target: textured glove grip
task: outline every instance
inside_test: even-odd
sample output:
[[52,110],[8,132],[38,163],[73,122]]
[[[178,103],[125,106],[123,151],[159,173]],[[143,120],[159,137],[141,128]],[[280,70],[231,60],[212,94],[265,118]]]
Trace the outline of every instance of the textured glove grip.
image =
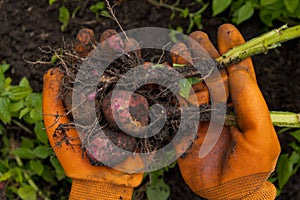
[[71,192],[70,195],[69,200],[100,200],[98,199],[105,200],[131,200],[132,198],[133,188],[124,186],[111,184],[111,183],[95,181],[82,180],[78,179],[73,179]]
[[270,173],[258,173],[260,174],[255,174],[235,179],[218,186],[201,190],[196,193],[205,198],[212,200],[274,200],[276,196],[276,189],[274,185],[266,180]]

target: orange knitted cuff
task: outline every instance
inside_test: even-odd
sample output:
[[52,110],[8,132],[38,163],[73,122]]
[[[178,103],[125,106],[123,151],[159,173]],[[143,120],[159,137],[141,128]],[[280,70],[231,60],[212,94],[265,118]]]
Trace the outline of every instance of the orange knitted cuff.
[[258,173],[260,174],[255,174],[242,177],[232,180],[221,185],[196,191],[195,192],[202,197],[209,199],[218,200],[274,200],[276,196],[276,189],[274,185],[266,180],[270,173]]
[[119,185],[115,185],[107,182],[95,181],[83,180],[77,179],[73,179],[71,191],[70,195],[69,200],[100,200],[98,199],[105,200],[131,200],[132,198],[133,188]]

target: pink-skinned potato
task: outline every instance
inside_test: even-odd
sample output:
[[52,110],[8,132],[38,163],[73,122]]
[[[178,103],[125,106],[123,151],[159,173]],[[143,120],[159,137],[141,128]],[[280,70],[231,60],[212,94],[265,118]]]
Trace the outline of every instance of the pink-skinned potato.
[[86,154],[90,161],[92,165],[105,164],[109,165],[114,166],[120,163],[125,160],[127,156],[124,151],[132,152],[136,149],[137,143],[135,138],[124,133],[125,132],[115,130],[107,127],[102,129],[105,134],[101,135],[97,135],[93,137],[86,147]]
[[148,118],[149,114],[149,107],[147,99],[143,96],[139,94],[135,93],[131,94],[130,92],[123,90],[118,90],[113,94],[116,94],[112,98],[112,92],[107,95],[104,100],[102,105],[102,109],[105,117],[109,124],[115,128],[118,128],[131,135],[138,135],[143,133],[147,124],[149,120]]

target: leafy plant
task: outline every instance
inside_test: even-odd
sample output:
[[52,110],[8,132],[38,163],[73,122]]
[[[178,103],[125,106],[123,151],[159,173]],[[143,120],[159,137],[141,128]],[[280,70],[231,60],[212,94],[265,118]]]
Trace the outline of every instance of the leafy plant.
[[62,23],[61,28],[62,31],[64,31],[68,25],[69,24],[70,14],[69,10],[64,6],[61,6],[59,9],[59,15],[58,20]]
[[[69,24],[70,19],[76,17],[76,14],[80,8],[81,8],[79,4],[73,9],[71,10],[68,8],[64,5],[64,4],[60,6],[58,12],[59,12],[58,19],[61,24],[61,31],[65,31]],[[57,0],[49,0],[48,3],[50,5],[51,5],[57,2]],[[69,1],[64,1],[65,3]]]
[[[202,29],[202,25],[201,21],[202,17],[202,13],[206,10],[209,4],[208,3],[204,3],[203,0],[196,0],[191,3],[185,7],[183,8],[180,7],[180,0],[178,0],[173,4],[169,4],[162,2],[164,1],[152,0],[148,0],[148,2],[158,7],[162,7],[171,10],[172,13],[170,17],[170,20],[174,20],[175,16],[179,14],[180,18],[189,20],[189,24],[187,30],[184,32],[189,33],[191,32],[193,28]],[[175,29],[180,32],[184,31],[183,30],[182,26],[177,26]],[[193,10],[196,6],[198,9],[194,11],[190,11]]]
[[286,23],[299,23],[300,15],[300,5],[299,0],[239,0],[235,1],[229,0],[212,0],[212,6],[213,16],[219,15],[224,12],[228,9],[229,11],[230,17],[233,23],[239,24],[251,18],[256,10],[258,11],[260,20],[269,27],[273,26],[273,21],[276,20],[282,21]]
[[149,182],[147,185],[146,191],[147,199],[150,200],[166,200],[169,198],[171,191],[169,185],[166,184],[164,180],[164,174],[166,171],[167,173],[170,168],[174,168],[176,166],[176,162],[175,162],[169,166],[166,167],[156,171],[155,171],[145,175],[148,176],[149,176],[150,181]]
[[110,17],[110,15],[107,11],[106,8],[105,3],[104,1],[100,1],[96,3],[91,6],[90,9],[94,14],[95,12],[96,18],[97,19],[99,19],[100,14],[101,15],[106,17]]
[[283,153],[279,156],[278,163],[277,163],[275,175],[272,176],[270,180],[271,181],[275,184],[277,188],[278,194],[279,195],[286,184],[291,177],[299,170],[300,164],[300,129],[298,129],[290,131],[290,129],[282,129],[282,130],[277,133],[280,134],[285,132],[287,135],[287,130],[289,131],[289,135],[291,135],[294,139],[293,141],[289,143],[290,148],[291,147],[292,151],[289,153]]
[[[6,184],[6,195],[8,199],[15,199],[18,197],[25,200],[33,200],[39,198],[48,199],[51,193],[50,191],[44,191],[37,185],[46,184],[56,185],[61,180],[65,178],[64,172],[56,158],[52,149],[49,144],[42,120],[42,101],[41,94],[33,92],[28,81],[24,76],[18,85],[11,85],[12,79],[9,77],[5,77],[5,72],[11,67],[7,64],[3,62],[0,66],[0,138],[1,136],[0,144],[3,146],[0,150],[0,183]],[[15,127],[14,129],[10,129],[4,126]]]

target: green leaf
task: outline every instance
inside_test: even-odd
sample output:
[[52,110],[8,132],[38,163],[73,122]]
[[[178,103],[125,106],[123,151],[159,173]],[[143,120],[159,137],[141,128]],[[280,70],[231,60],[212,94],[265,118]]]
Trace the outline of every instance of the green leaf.
[[43,146],[40,146],[36,147],[33,151],[34,155],[39,158],[44,159],[48,157],[52,152],[52,149],[49,147]]
[[57,158],[53,156],[53,157],[50,158],[50,161],[52,165],[55,169],[56,173],[56,178],[59,180],[63,180],[61,179],[65,178],[65,173],[62,167]]
[[8,171],[3,174],[0,173],[0,182],[8,180],[12,175],[11,171],[10,170]]
[[193,77],[191,78],[189,78],[187,79],[191,85],[198,83],[202,80],[201,79]]
[[183,79],[179,80],[179,89],[180,87],[179,93],[182,97],[187,98],[189,97],[191,88],[193,84],[201,82],[200,81],[200,79],[196,78],[186,78],[188,79]]
[[274,26],[273,25],[272,20],[273,22],[273,18],[274,19],[272,15],[272,11],[266,10],[264,9],[260,11],[259,14],[260,20],[265,24],[270,27]]
[[222,12],[227,8],[228,8],[232,1],[230,0],[213,0],[212,5],[213,16],[215,16]]
[[15,181],[19,183],[22,183],[23,181],[23,176],[21,170],[21,169],[22,168],[16,167],[12,169],[13,176]]
[[181,33],[183,33],[183,28],[181,26],[177,26],[176,28],[176,32],[177,31]]
[[234,20],[236,24],[239,24],[245,21],[250,18],[253,14],[254,13],[254,9],[251,3],[250,2],[246,2],[243,6],[238,9],[237,14],[236,20]]
[[22,186],[22,187],[18,189],[18,194],[21,199],[26,200],[36,200],[37,198],[36,191],[32,187],[28,185],[26,185]]
[[2,68],[2,72],[5,73],[10,67],[10,65],[6,63],[2,63],[0,66],[2,66],[0,68]]
[[296,18],[300,19],[300,3],[298,3],[298,5],[293,14],[296,16],[294,17],[298,17]]
[[9,93],[8,97],[13,101],[17,101],[22,99],[29,95],[32,91],[33,90],[29,87],[19,86],[12,86],[8,89]]
[[9,112],[17,112],[23,108],[24,106],[24,101],[22,100],[18,100],[20,101],[12,102],[9,104]]
[[26,87],[30,88],[30,85],[28,79],[25,77],[23,77],[19,83],[19,86]]
[[292,147],[293,150],[299,152],[300,154],[300,146],[294,141],[292,142],[291,143],[290,141],[289,146]]
[[11,115],[9,111],[9,99],[5,97],[0,97],[0,119],[4,124],[9,123],[11,119]]
[[10,77],[6,77],[5,80],[5,86],[6,88],[10,87],[12,80]]
[[48,137],[44,128],[45,128],[43,122],[41,121],[37,121],[35,124],[34,128],[34,132],[37,138],[37,140],[44,144],[48,144]]
[[175,18],[176,14],[173,10],[169,18],[171,20],[173,20]]
[[56,176],[55,170],[53,168],[46,165],[44,165],[44,170],[42,176],[43,179],[48,182],[54,185],[57,185],[57,182],[55,178]]
[[158,170],[158,171],[150,173],[150,179],[151,181],[146,190],[147,198],[148,199],[163,200],[167,200],[170,195],[171,190],[170,189],[169,185],[166,184],[163,179],[163,170]]
[[30,117],[30,113],[28,113],[25,115],[24,116],[22,119],[28,124],[32,124],[36,123],[36,121]]
[[34,147],[35,143],[36,140],[27,138],[28,137],[21,136],[21,147],[28,148],[28,149],[32,149]]
[[183,79],[179,80],[179,84],[178,82],[180,89],[179,93],[182,97],[187,98],[188,98],[190,93],[191,85],[188,81],[187,79]]
[[19,115],[19,119],[23,118],[26,114],[30,112],[30,108],[27,107],[21,110]]
[[197,15],[195,16],[194,17],[194,21],[197,27],[197,29],[201,30],[202,28],[203,30],[203,26],[201,22],[202,18],[202,16],[201,15]]
[[4,135],[6,132],[6,130],[2,124],[0,124],[0,135]]
[[103,1],[101,1],[95,4],[90,7],[90,10],[95,13],[99,13],[101,11],[105,9],[105,5]]
[[274,3],[278,1],[279,0],[260,0],[260,4],[263,6],[267,6]]
[[57,1],[55,0],[49,0],[49,5],[51,5]]
[[189,24],[188,28],[186,32],[189,33],[190,33],[195,24],[194,20],[195,19],[191,18],[190,17]]
[[300,129],[299,129],[295,131],[291,133],[290,133],[299,143],[300,141]]
[[300,158],[300,157],[299,153],[298,153],[294,151],[294,153],[293,151],[289,158],[290,160],[293,164],[293,165],[299,162]]
[[108,11],[104,10],[103,9],[100,13],[100,15],[104,16],[105,17],[109,17],[107,18],[111,17],[111,15]]
[[4,71],[2,67],[0,67],[0,92],[4,91],[5,89],[6,84],[5,79]]
[[183,18],[187,18],[189,14],[189,10],[190,9],[186,8],[181,12],[181,17]]
[[68,25],[70,17],[70,13],[68,9],[64,6],[63,6],[59,8],[59,15],[58,19],[62,24],[61,29],[63,32]]
[[268,181],[272,183],[275,183],[277,181],[277,177],[271,177],[267,179],[269,180]]
[[56,62],[58,58],[57,55],[53,55],[50,62],[52,63],[50,64],[55,64],[55,62]]
[[278,183],[279,189],[282,189],[287,182],[291,176],[293,172],[293,162],[289,159],[287,154],[281,154],[278,160],[276,171],[278,175]]
[[40,160],[36,160],[35,162],[35,160],[31,160],[29,163],[30,169],[38,175],[41,176],[44,170],[44,166],[41,162]]
[[34,121],[39,121],[43,119],[42,117],[42,113],[36,109],[32,109],[30,112],[30,116],[33,120]]
[[289,12],[293,13],[297,7],[299,2],[299,0],[285,0],[283,1],[285,6]]
[[22,159],[31,159],[35,158],[35,154],[34,153],[31,149],[23,147],[19,147],[21,148],[18,148],[13,151],[12,150],[12,154],[13,154],[21,158]]
[[42,97],[41,93],[32,93],[26,98],[25,102],[28,107],[32,107],[36,108],[41,111],[42,109]]

